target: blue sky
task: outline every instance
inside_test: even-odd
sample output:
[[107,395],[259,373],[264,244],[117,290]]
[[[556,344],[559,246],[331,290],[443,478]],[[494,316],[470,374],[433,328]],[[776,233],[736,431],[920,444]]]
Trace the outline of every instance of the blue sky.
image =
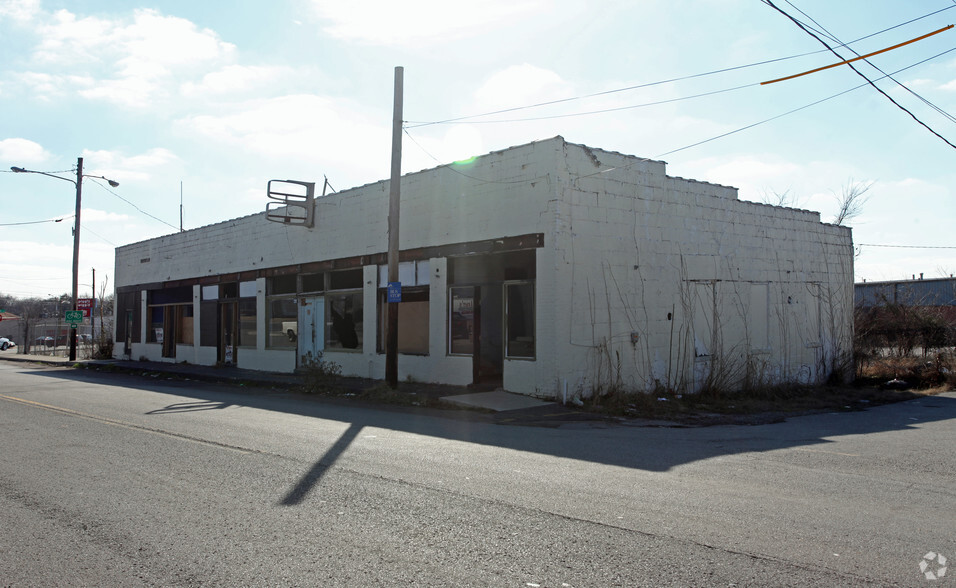
[[[826,222],[835,214],[837,194],[850,183],[872,183],[862,214],[851,222],[859,248],[855,277],[871,281],[956,274],[956,151],[868,85],[745,130],[733,132],[867,83],[845,65],[771,86],[758,83],[839,61],[786,17],[759,0],[632,1],[494,0],[472,2],[353,0],[194,1],[0,0],[0,171],[16,166],[68,175],[81,155],[87,173],[120,181],[118,189],[91,178],[84,181],[80,264],[81,292],[90,292],[90,270],[113,278],[113,247],[176,231],[179,227],[181,185],[186,229],[262,211],[268,179],[328,180],[337,191],[389,177],[393,67],[404,66],[406,135],[402,154],[405,173],[556,135],[579,144],[667,161],[670,175],[739,187],[741,199],[762,201],[787,192],[796,207],[819,211]],[[71,291],[72,219],[74,200],[73,186],[47,177],[0,172],[1,292],[23,297]],[[774,0],[781,9],[847,43],[862,55],[956,23],[956,0],[869,1]],[[870,59],[906,87],[884,78],[875,83],[940,135],[956,145],[956,50],[956,28]],[[418,125],[564,99],[558,104],[444,124]],[[874,81],[885,74],[860,61],[856,67]],[[618,90],[676,78],[686,79],[623,91]]]

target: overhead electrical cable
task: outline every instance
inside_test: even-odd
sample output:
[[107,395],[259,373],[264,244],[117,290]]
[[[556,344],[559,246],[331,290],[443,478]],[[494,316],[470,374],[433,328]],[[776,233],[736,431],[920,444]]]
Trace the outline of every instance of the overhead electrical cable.
[[145,211],[130,201],[115,192],[101,183],[94,180],[94,182],[105,190],[128,204],[141,213],[162,223],[173,228],[178,232],[180,229],[176,226],[169,223]]
[[108,244],[113,245],[114,247],[118,246],[116,244],[88,228],[87,226],[81,223],[81,227],[83,231],[87,231],[100,239]]
[[854,58],[845,60],[825,66],[820,67],[797,74],[796,74],[759,83],[765,85],[788,80],[847,64],[861,60],[865,60],[870,57],[890,51],[954,28],[954,25],[949,25],[935,31],[895,45]]
[[[925,123],[909,110],[901,105],[878,86],[864,74],[854,67],[851,63],[845,64],[854,71],[859,76],[866,80],[868,84],[875,89],[898,108],[904,111],[915,121],[948,145],[956,150],[956,146]],[[800,22],[785,11],[776,6],[771,0],[761,0],[766,4],[784,15],[802,30],[814,38],[839,58],[844,58],[818,36],[808,29]]]
[[55,218],[36,221],[21,222],[9,223],[0,223],[0,226],[12,226],[29,225],[45,223],[52,222],[60,222],[65,219],[73,217],[75,215],[68,215],[61,217]]
[[403,128],[403,131],[422,152],[435,161],[440,164],[439,167],[444,167],[461,176],[484,183],[501,184],[517,184],[531,182],[541,178],[513,180],[491,180],[483,178],[479,178],[462,172],[452,167],[459,162],[443,163],[423,147],[409,132],[407,128]]
[[908,245],[873,244],[865,243],[856,243],[855,245],[861,247],[865,246],[869,247],[892,248],[928,249],[956,249],[956,246],[930,246]]
[[[617,93],[719,74],[808,56],[826,52],[826,48],[796,55],[757,62],[694,74],[651,82],[579,96],[553,100],[528,105],[513,107],[472,115],[458,117],[436,121],[405,121],[408,129],[443,124],[447,124],[512,112],[536,108],[575,101]],[[841,46],[847,46],[877,36],[884,33],[951,9],[956,8],[956,0],[954,0],[954,6],[944,8],[859,38]]]
[[[893,77],[889,75],[874,63],[864,58],[874,54],[858,57],[858,59],[863,59],[869,65],[886,76],[900,87],[909,93],[929,107],[952,122],[956,122],[956,117],[941,108]],[[798,7],[790,0],[785,0],[789,5],[806,17],[823,30],[827,36],[848,49],[858,56],[861,55],[848,45],[844,44],[833,34],[828,31],[824,26]],[[955,6],[944,8],[943,10],[947,10]],[[950,24],[947,28],[954,28]]]
[[[755,123],[691,144],[654,156],[658,158],[681,151],[755,127],[830,100],[856,90],[867,87],[868,83],[864,83],[838,93],[803,106]],[[954,47],[893,72],[894,75],[940,57],[956,50]],[[578,177],[580,179],[595,176],[619,169],[626,169],[632,165],[649,160],[648,158],[642,158],[637,162],[624,166],[610,168]]]
[[[468,124],[492,124],[524,122],[565,118],[607,113],[640,108],[676,102],[725,93],[751,87],[759,86],[759,83],[751,83],[730,88],[712,91],[694,95],[668,99],[645,103],[597,110],[536,117],[529,117],[517,119],[499,119],[488,121],[473,121]],[[416,128],[415,126],[405,128]]]

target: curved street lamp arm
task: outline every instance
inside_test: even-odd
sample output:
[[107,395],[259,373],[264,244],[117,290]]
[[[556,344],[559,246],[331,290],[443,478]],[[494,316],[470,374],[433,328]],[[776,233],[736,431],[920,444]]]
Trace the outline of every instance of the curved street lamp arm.
[[20,167],[12,166],[11,170],[16,173],[29,173],[38,174],[58,179],[64,180],[76,185],[76,180],[56,175],[50,173],[32,170],[25,169]]

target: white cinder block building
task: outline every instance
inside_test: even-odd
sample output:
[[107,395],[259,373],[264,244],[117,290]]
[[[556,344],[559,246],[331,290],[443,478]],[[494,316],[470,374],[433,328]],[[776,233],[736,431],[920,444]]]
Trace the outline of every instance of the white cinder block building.
[[[851,355],[853,249],[850,229],[821,223],[817,213],[740,201],[734,188],[667,176],[664,163],[571,144],[558,137],[403,176],[401,189],[400,270],[404,298],[399,307],[399,378],[462,385],[487,382],[513,392],[558,399],[615,389],[696,391],[707,387],[730,388],[791,381],[811,384],[845,372]],[[268,222],[262,213],[116,248],[116,356],[288,372],[318,353],[340,365],[344,374],[384,379],[384,315],[389,181],[383,181],[315,199],[313,228]]]

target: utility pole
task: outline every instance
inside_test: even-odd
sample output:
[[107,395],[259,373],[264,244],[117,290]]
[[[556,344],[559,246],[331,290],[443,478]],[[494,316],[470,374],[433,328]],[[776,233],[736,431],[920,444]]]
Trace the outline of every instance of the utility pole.
[[393,125],[388,225],[388,267],[387,278],[389,283],[387,303],[386,330],[386,381],[390,388],[396,389],[398,385],[398,302],[391,301],[392,284],[397,283],[399,278],[399,232],[402,132],[403,104],[403,67],[397,65],[394,76]]
[[[78,282],[79,276],[78,272],[79,260],[80,226],[82,184],[83,172],[83,157],[77,159],[75,212],[74,221],[75,222],[73,235],[74,239],[72,270],[72,276],[73,280],[72,289],[72,310],[76,312],[78,301]],[[69,361],[76,361],[77,333],[77,328],[70,328],[70,338]]]
[[[90,316],[91,330],[90,339],[91,345],[95,338],[95,325],[96,291],[95,287],[96,283],[95,278],[95,268],[92,268],[92,292],[90,312]],[[102,329],[102,323],[101,326]]]

